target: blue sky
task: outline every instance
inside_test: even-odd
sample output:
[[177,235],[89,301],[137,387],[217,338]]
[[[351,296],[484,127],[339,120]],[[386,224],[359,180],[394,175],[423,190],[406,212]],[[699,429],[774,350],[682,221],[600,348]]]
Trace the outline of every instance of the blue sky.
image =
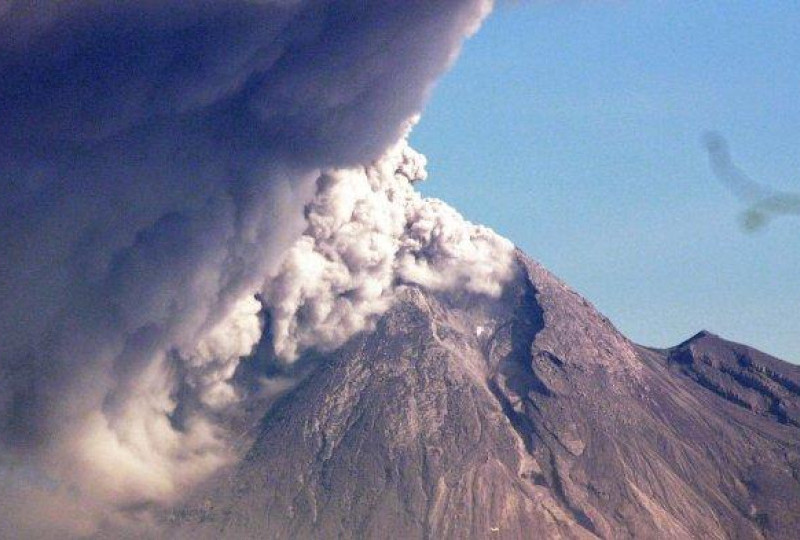
[[795,2],[709,1],[634,1],[626,2],[533,2],[502,6],[468,44],[455,68],[441,81],[413,137],[414,145],[429,157],[431,178],[422,191],[448,201],[471,219],[494,227],[582,293],[634,340],[652,346],[674,345],[703,328],[794,362],[800,361],[800,218],[779,219],[757,234],[744,233],[737,220],[744,207],[712,174],[700,138],[706,130],[715,130],[726,136],[736,163],[754,179],[780,189],[800,192],[800,4]]

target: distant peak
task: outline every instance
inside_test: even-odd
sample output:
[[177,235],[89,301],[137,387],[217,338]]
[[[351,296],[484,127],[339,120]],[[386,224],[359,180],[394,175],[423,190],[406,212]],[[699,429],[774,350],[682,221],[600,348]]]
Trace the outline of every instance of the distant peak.
[[709,338],[714,339],[720,339],[719,336],[707,330],[702,330],[688,339],[684,341],[677,346],[678,347],[686,346],[701,340]]

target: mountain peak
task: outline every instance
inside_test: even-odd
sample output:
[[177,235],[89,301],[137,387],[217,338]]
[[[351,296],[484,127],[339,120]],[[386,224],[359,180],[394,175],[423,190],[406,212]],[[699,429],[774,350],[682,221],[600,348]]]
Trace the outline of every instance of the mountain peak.
[[714,338],[715,338],[719,337],[715,334],[709,331],[704,329],[699,332],[693,336],[690,340],[696,340],[709,337]]
[[719,340],[723,340],[720,336],[708,330],[704,329],[695,334],[691,337],[680,344],[681,345],[687,344],[707,339]]
[[[212,480],[170,518],[176,536],[256,538],[267,532],[274,538],[310,537],[379,538],[387,533],[404,538],[634,537],[793,537],[800,526],[800,430],[794,419],[800,405],[800,377],[789,365],[737,345],[709,339],[708,331],[663,354],[634,345],[588,303],[538,264],[519,253],[520,273],[497,299],[472,294],[434,293],[417,286],[404,287],[394,307],[384,314],[372,330],[358,334],[333,353],[264,417],[243,460],[231,471]],[[713,381],[713,374],[739,382],[750,381],[765,407],[743,406],[752,397]]]

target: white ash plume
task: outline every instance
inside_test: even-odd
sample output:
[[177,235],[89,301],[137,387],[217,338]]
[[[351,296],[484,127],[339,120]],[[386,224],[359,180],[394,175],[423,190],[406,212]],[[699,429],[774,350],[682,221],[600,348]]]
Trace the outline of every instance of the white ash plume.
[[262,306],[254,297],[248,296],[237,302],[228,316],[211,329],[194,345],[193,349],[187,352],[181,351],[180,355],[186,370],[186,383],[196,391],[201,402],[211,409],[218,410],[236,402],[239,396],[231,381],[241,358],[249,356],[261,338],[262,332],[262,322],[259,316]]
[[376,319],[390,307],[400,286],[412,283],[434,291],[464,291],[496,297],[501,294],[503,285],[514,276],[513,244],[487,228],[467,221],[456,211],[440,200],[424,198],[414,188],[413,183],[426,179],[425,158],[416,152],[404,140],[371,166],[329,171],[322,174],[318,180],[319,191],[306,210],[308,226],[303,235],[289,251],[278,273],[267,282],[264,294],[272,316],[272,331],[276,353],[289,362],[307,349],[326,351],[337,348],[358,331],[371,328]]

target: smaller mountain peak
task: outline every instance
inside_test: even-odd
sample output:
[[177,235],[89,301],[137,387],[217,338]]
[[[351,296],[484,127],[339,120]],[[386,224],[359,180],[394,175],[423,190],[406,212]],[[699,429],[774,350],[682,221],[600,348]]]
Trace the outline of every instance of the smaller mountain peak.
[[722,339],[719,336],[709,331],[704,329],[682,342],[674,348],[680,348],[707,339],[718,340]]
[[696,341],[707,338],[719,339],[719,336],[709,331],[704,329],[699,332],[690,338],[687,342],[691,342]]

